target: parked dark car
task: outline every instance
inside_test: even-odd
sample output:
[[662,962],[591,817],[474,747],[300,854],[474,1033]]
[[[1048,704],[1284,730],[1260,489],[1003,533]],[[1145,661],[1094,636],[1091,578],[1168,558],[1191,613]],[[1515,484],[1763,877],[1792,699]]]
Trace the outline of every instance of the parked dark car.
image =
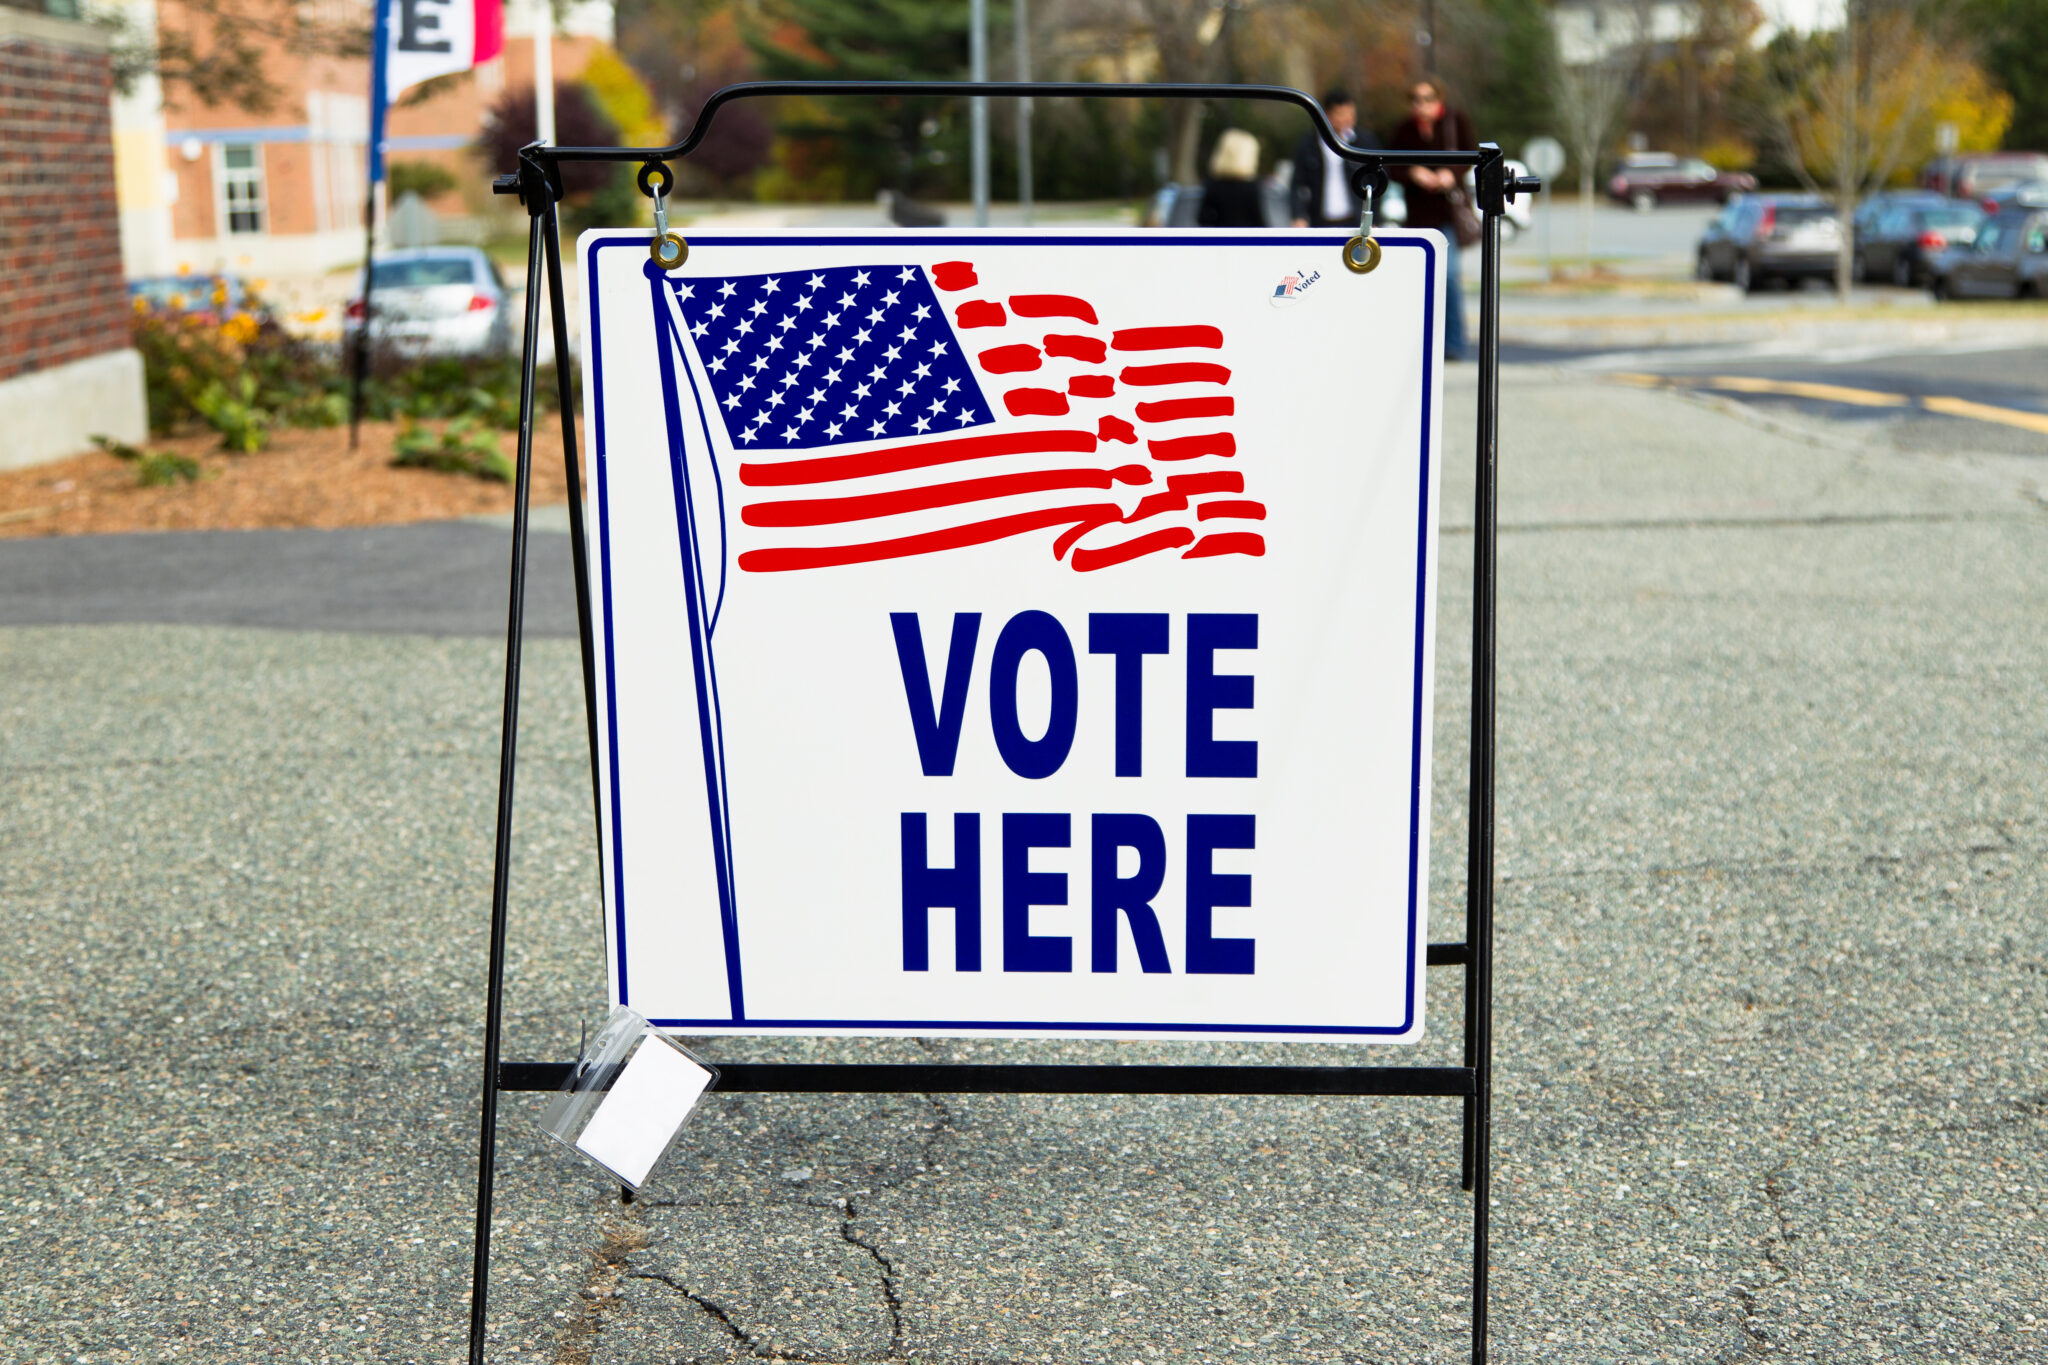
[[1986,192],[1977,203],[1987,215],[1994,215],[2014,206],[2033,207],[2048,207],[2048,181],[2027,181],[2008,184]]
[[1725,203],[1733,194],[1753,192],[1758,186],[1754,177],[1740,172],[1720,172],[1700,158],[1681,158],[1669,153],[1639,153],[1626,156],[1606,187],[1611,198],[1645,212],[1662,203],[1701,202]]
[[1949,197],[1933,190],[1914,188],[1894,190],[1884,190],[1873,193],[1859,203],[1852,217],[1853,240],[1860,242],[1868,234],[1879,215],[1892,208],[1905,205],[1941,205],[1949,202]]
[[1929,263],[1930,287],[1937,298],[2048,298],[2048,207],[2015,206],[1989,218],[1979,228],[1972,243],[1937,254]]
[[2048,153],[2012,151],[1938,157],[1922,169],[1920,186],[1960,198],[1980,200],[1993,189],[2024,182],[2048,180]]
[[1743,195],[1731,201],[1701,235],[1695,266],[1700,279],[1731,281],[1750,293],[1777,283],[1789,284],[1805,278],[1832,278],[1836,265],[1841,234],[1834,206],[1820,196],[1800,194]]
[[1859,227],[1855,239],[1855,277],[1863,281],[1888,280],[1902,287],[1917,287],[1927,280],[1927,261],[1934,255],[1958,244],[1968,245],[1987,215],[1975,204],[1957,200],[1937,200],[1930,202],[1895,202],[1877,214],[1867,228]]

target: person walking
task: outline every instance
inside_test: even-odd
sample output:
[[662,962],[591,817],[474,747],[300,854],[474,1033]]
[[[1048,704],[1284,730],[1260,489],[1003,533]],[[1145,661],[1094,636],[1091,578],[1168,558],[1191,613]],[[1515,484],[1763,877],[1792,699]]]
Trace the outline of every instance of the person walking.
[[[1317,130],[1312,128],[1299,141],[1294,150],[1291,193],[1292,221],[1294,227],[1357,227],[1362,206],[1350,183],[1350,163],[1328,153]],[[1321,102],[1326,116],[1341,142],[1365,150],[1378,150],[1381,144],[1371,132],[1358,127],[1356,103],[1348,92],[1340,88],[1326,92]]]
[[1262,227],[1266,226],[1257,178],[1260,150],[1257,139],[1245,129],[1229,128],[1220,135],[1212,155],[1198,213],[1198,225],[1206,227]]
[[[1442,230],[1446,243],[1447,315],[1445,333],[1445,353],[1448,360],[1467,359],[1467,343],[1459,265],[1459,246],[1454,197],[1467,194],[1461,169],[1419,166],[1394,169],[1406,186],[1406,227]],[[1443,85],[1434,76],[1419,79],[1409,88],[1409,116],[1392,131],[1390,150],[1477,150],[1471,123],[1464,113],[1448,105]]]

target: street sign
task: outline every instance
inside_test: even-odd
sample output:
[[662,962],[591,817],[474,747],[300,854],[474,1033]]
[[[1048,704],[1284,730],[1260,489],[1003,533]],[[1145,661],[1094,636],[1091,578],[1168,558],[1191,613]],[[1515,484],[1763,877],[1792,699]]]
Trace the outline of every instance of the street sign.
[[1546,182],[1546,186],[1563,171],[1566,161],[1565,150],[1559,141],[1546,135],[1531,139],[1524,149],[1521,158],[1531,174]]
[[1383,264],[1367,275],[1342,268],[1343,233],[769,234],[693,237],[681,269],[653,268],[645,230],[585,234],[585,416],[593,481],[590,573],[609,965],[613,1001],[679,1033],[1012,1035],[1415,1041],[1422,1033],[1443,287],[1440,236],[1382,233]]

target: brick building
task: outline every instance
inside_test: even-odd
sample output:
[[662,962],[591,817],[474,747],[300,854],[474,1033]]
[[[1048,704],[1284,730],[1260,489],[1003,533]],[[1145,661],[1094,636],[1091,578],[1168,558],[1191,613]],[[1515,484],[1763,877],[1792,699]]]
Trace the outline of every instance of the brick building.
[[[131,276],[169,273],[177,269],[216,270],[261,278],[322,272],[361,261],[369,60],[279,50],[267,55],[263,69],[278,93],[270,108],[258,114],[229,105],[209,106],[181,92],[167,93],[151,78],[115,103],[122,210],[127,229],[126,269]],[[484,112],[503,89],[532,84],[534,0],[507,0],[505,51],[475,71],[436,82],[429,97],[392,108],[387,129],[387,161],[429,160],[455,173],[475,211],[489,208],[487,178],[467,149],[479,137]],[[571,5],[553,43],[556,79],[574,79],[612,36],[611,0],[581,0]],[[180,0],[111,0],[138,31],[181,26]],[[319,22],[368,34],[374,17],[368,0],[319,0]],[[467,196],[457,192],[436,207],[460,212]]]
[[109,36],[106,29],[36,10],[0,5],[0,468],[30,464],[83,450],[95,433],[137,442],[147,434],[142,362],[130,343],[115,187]]

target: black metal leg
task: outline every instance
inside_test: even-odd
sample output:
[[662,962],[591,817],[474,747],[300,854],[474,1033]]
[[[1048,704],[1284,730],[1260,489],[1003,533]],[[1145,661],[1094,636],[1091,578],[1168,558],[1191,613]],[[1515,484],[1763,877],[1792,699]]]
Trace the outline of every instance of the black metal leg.
[[1471,880],[1468,889],[1468,941],[1471,953],[1467,1000],[1467,1063],[1474,1069],[1475,1090],[1467,1102],[1469,1184],[1474,1198],[1472,1360],[1478,1365],[1487,1361],[1490,1233],[1490,1133],[1492,1102],[1492,1014],[1496,638],[1495,631],[1498,456],[1499,275],[1501,215],[1497,210],[1484,214],[1482,267],[1475,557],[1471,810],[1470,820]]
[[481,1102],[469,1346],[470,1365],[483,1365],[494,1185],[495,1147],[515,769],[533,433],[534,392],[539,321],[539,284],[542,268],[542,207],[551,212],[552,202],[538,206],[529,198],[530,226],[523,359],[510,573],[505,686],[503,704]]

